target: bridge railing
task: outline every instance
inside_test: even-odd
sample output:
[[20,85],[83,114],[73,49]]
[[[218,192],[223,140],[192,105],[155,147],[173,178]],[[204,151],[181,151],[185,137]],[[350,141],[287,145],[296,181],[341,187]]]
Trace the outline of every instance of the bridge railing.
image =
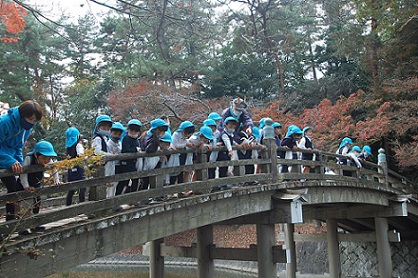
[[[266,140],[266,146],[258,146],[254,148],[261,154],[255,159],[208,162],[208,150],[198,151],[193,150],[167,151],[150,154],[141,153],[131,154],[112,155],[103,157],[104,162],[111,161],[141,158],[156,157],[181,153],[194,153],[196,157],[194,164],[174,167],[104,176],[103,166],[97,166],[97,170],[94,175],[84,180],[68,182],[58,186],[45,186],[39,189],[34,193],[23,191],[7,194],[0,196],[0,205],[10,202],[21,202],[30,203],[35,196],[42,196],[44,200],[59,195],[64,195],[70,190],[77,190],[81,188],[89,188],[89,201],[34,215],[30,215],[30,208],[22,214],[21,219],[0,223],[0,234],[9,234],[24,229],[80,215],[87,215],[91,217],[102,217],[116,213],[114,208],[126,204],[133,204],[139,201],[191,191],[196,194],[209,193],[218,186],[229,185],[242,186],[248,184],[255,186],[273,185],[285,182],[300,182],[302,187],[304,181],[325,181],[361,183],[376,189],[386,186],[394,187],[406,194],[414,192],[401,176],[393,176],[391,172],[381,168],[382,166],[366,162],[361,170],[354,166],[340,165],[336,164],[337,158],[348,158],[336,154],[318,151],[302,150],[297,152],[314,154],[316,159],[312,161],[293,159],[278,159],[276,150],[290,151],[286,149],[277,148],[272,140]],[[150,177],[150,185],[149,189],[106,198],[106,184],[125,180]],[[163,176],[184,171],[195,172],[195,180],[173,185],[165,186],[163,182]],[[209,179],[208,169],[226,166],[234,168],[234,175],[223,178]],[[39,166],[24,167],[26,173],[41,171],[46,169]],[[245,165],[256,165],[257,172],[250,174],[245,174]],[[11,172],[7,170],[0,170],[0,177],[10,176]],[[292,167],[289,173],[280,172],[284,165]],[[310,173],[301,173],[302,166],[310,166]],[[214,151],[224,150],[224,148],[218,147]],[[236,151],[242,150],[235,147]]]

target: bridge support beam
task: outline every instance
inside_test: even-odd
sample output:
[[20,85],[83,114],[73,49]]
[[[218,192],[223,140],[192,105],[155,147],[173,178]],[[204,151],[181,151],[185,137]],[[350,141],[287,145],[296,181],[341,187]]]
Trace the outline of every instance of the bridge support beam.
[[375,218],[376,237],[377,249],[378,260],[379,270],[379,274],[381,278],[392,278],[392,263],[390,246],[388,236],[388,222],[386,218]]
[[257,250],[258,272],[258,277],[263,278],[277,278],[277,268],[275,264],[273,258],[273,247],[275,244],[275,225],[273,224],[266,225],[262,224],[256,224],[257,232]]
[[296,250],[294,238],[294,224],[292,223],[285,223],[284,226],[285,237],[286,255],[287,260],[286,269],[286,277],[289,278],[296,278],[296,269],[297,271],[296,262]]
[[341,276],[341,268],[340,253],[338,237],[337,230],[337,221],[332,219],[333,220],[329,219],[330,220],[326,220],[327,228],[327,237],[328,253],[329,267],[330,277],[333,278],[340,278]]
[[149,273],[150,271],[150,278],[164,278],[164,258],[161,254],[161,244],[164,243],[164,239],[156,239],[158,240],[151,241],[150,244],[150,252],[149,256],[150,264],[149,263],[150,268]]
[[213,243],[213,228],[212,224],[207,226],[204,226],[197,229],[197,247],[198,269],[198,277],[203,278],[214,278],[214,273],[215,268],[214,266],[214,262],[210,255],[210,249]]

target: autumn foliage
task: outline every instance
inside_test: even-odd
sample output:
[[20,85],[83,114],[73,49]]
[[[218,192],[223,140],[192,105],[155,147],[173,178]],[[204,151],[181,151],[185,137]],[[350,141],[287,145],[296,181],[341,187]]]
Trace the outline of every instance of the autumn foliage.
[[19,41],[15,35],[22,31],[25,26],[25,21],[24,17],[26,16],[27,12],[23,7],[12,2],[8,2],[4,0],[0,0],[0,18],[1,22],[5,25],[7,32],[11,35],[0,38],[4,42],[11,43]]
[[174,90],[167,86],[145,81],[132,84],[124,88],[120,88],[111,92],[108,99],[108,105],[114,112],[114,120],[125,122],[130,119],[134,118],[138,118],[145,124],[158,117],[165,115],[170,116],[172,123],[175,127],[182,121],[191,120],[196,123],[200,123],[205,120],[208,114],[213,111],[219,112],[228,105],[229,99],[220,99],[202,100],[193,95],[189,90]]
[[327,99],[323,99],[316,107],[304,110],[301,114],[294,114],[280,109],[280,102],[273,102],[266,108],[253,110],[254,118],[258,120],[264,117],[270,117],[280,122],[285,130],[290,124],[295,124],[301,127],[310,126],[314,127],[314,143],[316,148],[334,152],[342,138],[348,136],[354,139],[356,145],[374,144],[378,147],[383,147],[385,139],[392,151],[397,164],[403,171],[418,166],[418,101],[416,97],[418,93],[418,78],[414,77],[407,80],[391,80],[386,82],[382,92],[387,96],[385,101],[381,99],[370,100],[365,92],[361,91],[351,94],[348,98],[342,97],[334,103]]

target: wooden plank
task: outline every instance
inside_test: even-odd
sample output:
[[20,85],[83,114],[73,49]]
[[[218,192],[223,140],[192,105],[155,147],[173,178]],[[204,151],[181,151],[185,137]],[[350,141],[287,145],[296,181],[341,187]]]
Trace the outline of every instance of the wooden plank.
[[308,205],[303,205],[303,215],[305,219],[352,219],[359,218],[382,217],[399,217],[408,215],[408,210],[409,206],[406,202],[398,203],[390,202],[388,206],[371,205],[355,204],[348,204],[334,205],[332,209],[328,207],[320,207]]
[[372,190],[357,188],[335,187],[328,187],[324,188],[316,187],[310,187],[307,194],[305,196],[307,200],[306,204],[318,204],[341,203],[356,203],[371,204],[387,206],[389,205],[388,196],[385,192],[376,191]]

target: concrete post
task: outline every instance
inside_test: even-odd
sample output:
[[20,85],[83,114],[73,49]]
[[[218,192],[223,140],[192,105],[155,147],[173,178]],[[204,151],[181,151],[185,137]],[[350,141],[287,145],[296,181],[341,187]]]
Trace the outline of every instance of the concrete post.
[[297,271],[296,262],[296,251],[294,237],[294,224],[292,223],[285,223],[284,226],[285,237],[286,253],[287,262],[286,267],[286,277],[289,278],[296,278],[296,269]]
[[341,269],[340,254],[338,237],[337,230],[337,221],[335,220],[326,220],[327,228],[327,237],[328,253],[329,267],[330,277],[333,278],[340,278],[341,276]]
[[392,278],[392,263],[390,246],[388,236],[388,222],[386,218],[375,218],[376,239],[379,270],[379,274],[381,278]]
[[149,257],[150,263],[149,262],[150,268],[149,272],[150,274],[150,278],[164,278],[164,257],[161,256],[161,245],[164,241],[164,239],[156,239],[158,240],[151,241],[149,245],[150,251]]
[[277,278],[277,267],[273,260],[273,249],[272,249],[275,244],[275,226],[271,224],[267,225],[261,224],[257,224],[257,250],[258,272],[258,277],[263,278]]
[[210,247],[213,243],[213,228],[212,224],[207,226],[201,227],[197,229],[197,247],[198,269],[198,278],[214,278],[214,271],[215,270],[214,263],[210,256]]

